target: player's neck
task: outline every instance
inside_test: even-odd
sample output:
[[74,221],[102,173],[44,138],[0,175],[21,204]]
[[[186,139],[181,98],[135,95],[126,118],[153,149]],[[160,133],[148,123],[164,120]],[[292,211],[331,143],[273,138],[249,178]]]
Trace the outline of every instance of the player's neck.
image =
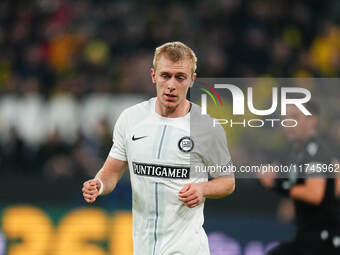
[[155,109],[157,113],[163,117],[172,118],[177,118],[185,116],[189,111],[191,106],[189,101],[187,100],[180,104],[175,107],[167,107],[163,105],[162,106],[157,99]]
[[297,147],[305,145],[311,138],[315,136],[315,131],[313,130],[309,132],[309,130],[307,130],[306,133],[307,134],[295,142],[296,146],[299,146]]

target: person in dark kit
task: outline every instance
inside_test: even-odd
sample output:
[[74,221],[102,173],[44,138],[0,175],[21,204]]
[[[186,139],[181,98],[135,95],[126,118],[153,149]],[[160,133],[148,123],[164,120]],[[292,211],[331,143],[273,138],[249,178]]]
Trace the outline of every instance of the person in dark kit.
[[339,171],[338,165],[334,164],[334,159],[330,152],[317,135],[318,114],[319,112],[318,107],[314,102],[310,102],[304,105],[312,115],[305,115],[294,105],[287,106],[287,119],[294,119],[298,122],[298,126],[284,128],[284,132],[291,143],[290,147],[287,153],[282,154],[281,164],[290,166],[290,170],[287,176],[270,174],[264,175],[260,178],[261,183],[267,188],[278,192],[292,199],[295,206],[296,223],[297,229],[296,234],[293,240],[280,244],[267,253],[267,255],[330,255],[340,254],[340,242],[339,219],[337,213],[336,186],[336,170]]

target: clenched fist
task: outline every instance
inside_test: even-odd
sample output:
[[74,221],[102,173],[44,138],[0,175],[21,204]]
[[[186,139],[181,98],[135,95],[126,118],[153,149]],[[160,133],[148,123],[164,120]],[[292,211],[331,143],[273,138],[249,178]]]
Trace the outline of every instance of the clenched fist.
[[83,183],[83,189],[82,187],[83,196],[86,202],[91,203],[95,202],[96,198],[98,197],[101,184],[97,179],[92,179]]
[[192,208],[197,206],[200,205],[203,200],[204,200],[202,186],[200,183],[191,183],[193,184],[188,184],[183,187],[179,192],[178,199],[184,203],[187,207]]

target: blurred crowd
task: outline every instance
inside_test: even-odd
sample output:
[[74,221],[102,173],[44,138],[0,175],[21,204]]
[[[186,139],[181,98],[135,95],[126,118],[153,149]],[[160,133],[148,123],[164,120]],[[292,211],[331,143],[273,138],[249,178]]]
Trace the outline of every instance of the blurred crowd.
[[103,163],[112,145],[112,134],[113,126],[121,111],[130,106],[143,101],[143,97],[131,95],[90,94],[83,99],[76,101],[71,95],[61,94],[48,100],[43,100],[39,94],[33,93],[21,98],[15,95],[4,96],[0,102],[0,149],[0,166],[3,176],[7,174],[39,178],[43,177],[52,181],[58,180],[94,176]]
[[[296,0],[278,0],[274,1],[258,0],[165,1],[161,0],[145,1],[125,0],[1,0],[0,6],[0,168],[9,174],[14,172],[27,173],[52,179],[92,176],[98,170],[111,145],[111,135],[113,122],[122,108],[135,102],[139,98],[154,95],[154,90],[149,75],[154,48],[167,41],[180,40],[192,47],[198,57],[198,77],[255,77],[262,76],[285,77],[337,77],[340,73],[340,28],[337,24],[340,16],[340,1]],[[121,95],[141,95],[141,97]]]

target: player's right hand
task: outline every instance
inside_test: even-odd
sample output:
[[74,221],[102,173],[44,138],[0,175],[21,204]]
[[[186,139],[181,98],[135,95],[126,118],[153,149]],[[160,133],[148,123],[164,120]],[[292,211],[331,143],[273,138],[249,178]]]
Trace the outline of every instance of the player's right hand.
[[91,179],[83,183],[83,189],[82,187],[83,196],[86,202],[91,203],[95,202],[95,201],[99,194],[100,185],[101,185],[99,181],[95,179]]

